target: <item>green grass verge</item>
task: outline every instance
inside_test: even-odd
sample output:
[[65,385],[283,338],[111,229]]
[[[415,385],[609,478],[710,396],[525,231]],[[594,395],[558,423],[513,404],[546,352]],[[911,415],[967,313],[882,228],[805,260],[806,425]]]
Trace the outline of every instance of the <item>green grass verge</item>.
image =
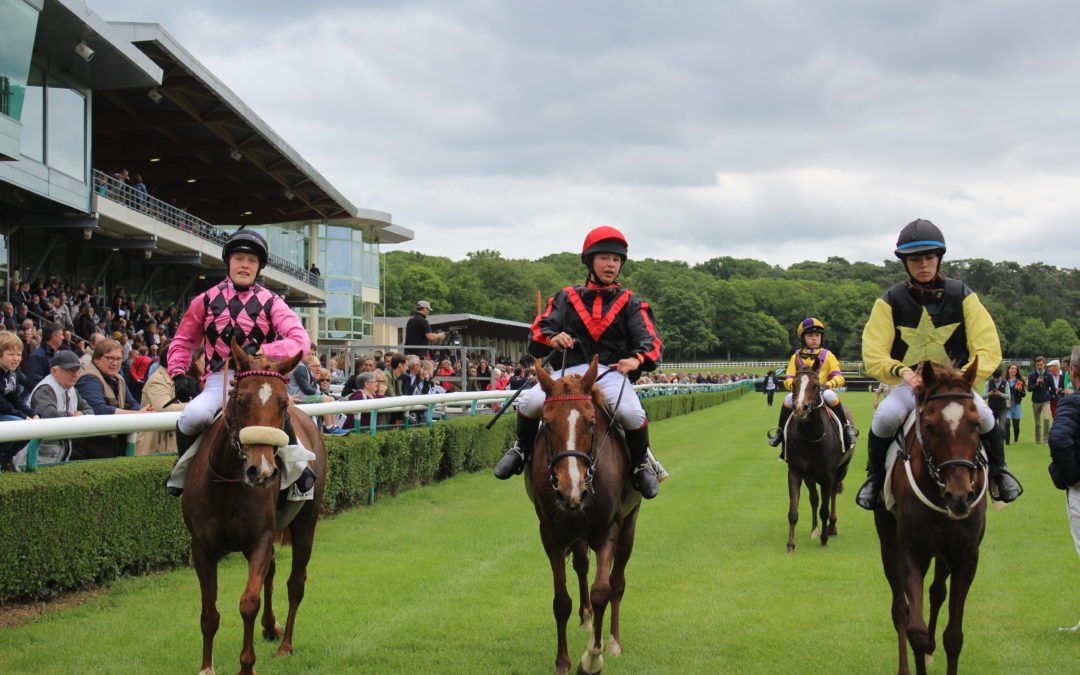
[[[852,504],[861,471],[853,471],[842,499],[838,536],[824,549],[812,540],[805,495],[795,554],[783,553],[787,534],[785,469],[763,439],[779,408],[766,408],[763,395],[750,395],[723,405],[651,425],[653,445],[673,476],[641,514],[623,609],[623,657],[607,657],[605,673],[894,673],[897,650],[871,517]],[[519,479],[501,483],[482,473],[459,476],[322,522],[295,639],[296,653],[287,659],[273,658],[275,646],[259,642],[257,670],[264,673],[370,672],[375,673],[550,673],[555,650],[550,572],[537,535],[536,519]],[[1080,635],[1056,630],[1080,620],[1076,555],[1068,532],[1063,495],[1048,482],[1046,448],[1030,444],[1030,420],[1023,421],[1027,441],[1010,447],[1009,462],[1026,486],[1024,498],[1003,510],[990,512],[979,571],[966,607],[963,673],[1074,673]],[[183,570],[120,580],[81,606],[49,613],[29,624],[0,630],[0,662],[5,673],[86,673],[194,672],[200,660],[198,585],[193,570]],[[214,663],[221,673],[237,668],[241,626],[237,608],[245,573],[242,556],[232,556],[221,566],[219,606],[222,616]],[[870,394],[845,395],[863,429],[870,419]],[[289,550],[279,551],[278,614],[283,617]],[[570,636],[572,659],[584,652],[586,635],[574,629]],[[944,654],[940,646],[933,672],[944,672]],[[860,468],[866,455],[861,443],[855,462]]]

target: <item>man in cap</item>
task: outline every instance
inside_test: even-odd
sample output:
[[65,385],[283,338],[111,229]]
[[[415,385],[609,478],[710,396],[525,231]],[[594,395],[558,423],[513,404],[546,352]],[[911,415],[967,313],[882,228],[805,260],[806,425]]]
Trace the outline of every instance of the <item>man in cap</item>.
[[436,344],[445,340],[445,332],[434,333],[427,318],[431,311],[431,306],[428,301],[420,300],[417,305],[406,326],[405,335],[406,354],[425,357],[427,350],[418,345]]
[[[1053,393],[1050,402],[1050,414],[1052,419],[1056,416],[1059,399],[1064,395],[1063,390],[1065,382],[1065,376],[1061,368],[1061,362],[1057,359],[1052,359],[1047,366],[1053,386]],[[1049,440],[1049,435],[1047,434],[1047,443]]]
[[[82,366],[80,359],[71,351],[61,349],[51,358],[49,373],[35,386],[30,395],[30,406],[37,411],[42,419],[70,417],[93,413],[92,407],[79,395],[74,385],[79,377]],[[71,453],[71,439],[53,439],[40,441],[38,463],[45,464],[67,461]]]

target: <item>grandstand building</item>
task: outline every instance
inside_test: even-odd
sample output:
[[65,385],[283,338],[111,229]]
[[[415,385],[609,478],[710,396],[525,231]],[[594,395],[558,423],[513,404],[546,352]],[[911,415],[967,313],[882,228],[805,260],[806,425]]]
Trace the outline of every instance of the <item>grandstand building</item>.
[[315,341],[334,344],[372,344],[376,303],[380,301],[380,246],[412,240],[412,231],[393,223],[390,214],[354,206],[219,80],[157,24],[106,22],[80,0],[0,0],[0,281],[31,280],[50,274],[101,289],[108,299],[120,290],[154,307],[185,306],[189,298],[225,275],[219,251],[230,230],[242,225],[262,231],[267,237],[272,257],[261,281],[296,307]]

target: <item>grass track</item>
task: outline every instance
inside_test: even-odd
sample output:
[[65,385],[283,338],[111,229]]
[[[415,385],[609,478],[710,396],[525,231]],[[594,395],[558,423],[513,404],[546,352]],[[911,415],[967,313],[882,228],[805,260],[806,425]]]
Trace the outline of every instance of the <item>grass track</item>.
[[[895,673],[896,649],[871,516],[852,504],[866,454],[861,441],[840,510],[839,535],[824,549],[809,538],[809,509],[804,492],[796,553],[786,556],[786,471],[763,439],[779,408],[766,408],[762,395],[750,395],[716,408],[653,425],[653,445],[673,476],[642,513],[623,606],[623,656],[605,660],[607,673]],[[291,658],[275,659],[273,645],[259,641],[257,669],[263,673],[543,673],[553,671],[554,645],[550,575],[537,534],[535,517],[519,480],[500,483],[483,473],[408,492],[321,523]],[[1080,586],[1061,493],[1053,488],[1046,473],[1047,451],[1030,443],[1030,418],[1022,430],[1028,441],[1010,447],[1009,462],[1028,490],[1018,503],[991,513],[979,571],[967,605],[962,673],[1072,673],[1080,650],[1080,635],[1056,631],[1080,619]],[[0,670],[6,673],[196,673],[200,658],[198,585],[192,569],[120,581],[82,606],[53,612],[29,625],[0,630]],[[236,672],[241,631],[237,608],[245,570],[242,557],[233,555],[221,568],[218,610],[223,615],[214,657],[218,673]],[[864,429],[870,420],[870,394],[850,393],[844,396]],[[283,619],[289,550],[279,552],[277,613]],[[586,635],[575,630],[570,635],[572,659],[584,651]],[[944,654],[940,646],[932,672],[944,672]]]

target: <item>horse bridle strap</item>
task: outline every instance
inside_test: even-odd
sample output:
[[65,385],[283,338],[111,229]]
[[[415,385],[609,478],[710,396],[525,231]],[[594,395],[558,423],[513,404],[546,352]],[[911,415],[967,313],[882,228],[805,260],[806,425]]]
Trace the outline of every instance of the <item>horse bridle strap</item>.
[[[940,476],[940,471],[946,467],[959,466],[969,469],[973,475],[980,471],[985,471],[986,464],[981,452],[976,452],[976,461],[964,459],[952,459],[937,463],[934,459],[932,450],[921,434],[921,412],[922,406],[917,406],[915,410],[916,418],[914,426],[917,439],[923,452],[924,459],[928,472],[941,491],[944,492],[944,484]],[[918,486],[910,466],[910,454],[901,450],[901,455],[909,481],[917,498],[925,505],[933,510],[947,515],[948,511],[930,501]],[[946,399],[974,399],[975,395],[971,392],[944,392],[928,396],[927,401]],[[975,503],[979,502],[986,494],[989,481],[984,477],[982,489]]]
[[288,384],[289,380],[288,376],[276,371],[268,370],[246,370],[248,371],[237,372],[235,378],[237,381],[249,376],[256,376],[275,377]]
[[592,396],[588,395],[578,395],[576,396],[572,396],[550,397],[545,399],[544,404],[557,401],[592,400]]
[[578,451],[565,451],[555,454],[549,461],[549,469],[553,468],[556,463],[562,459],[567,458],[576,458],[585,462],[591,466],[593,460],[591,456],[585,453]]

